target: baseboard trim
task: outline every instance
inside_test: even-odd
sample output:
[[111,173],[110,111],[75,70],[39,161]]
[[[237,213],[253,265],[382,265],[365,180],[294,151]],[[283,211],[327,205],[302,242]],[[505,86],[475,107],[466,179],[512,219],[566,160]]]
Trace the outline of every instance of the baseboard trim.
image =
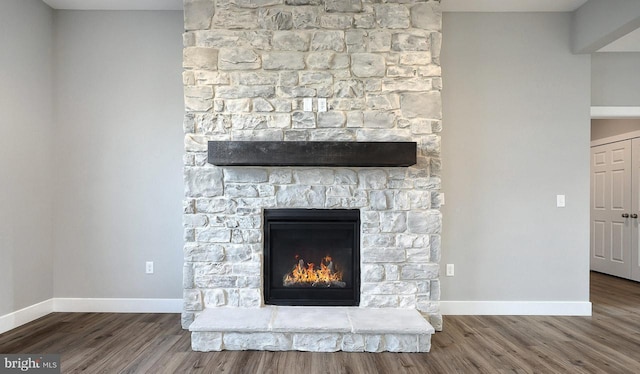
[[640,118],[640,107],[634,106],[591,106],[591,119],[625,118]]
[[0,316],[0,334],[4,333],[22,325],[33,321],[46,315],[52,312],[53,308],[53,299],[49,299],[44,301],[24,308],[8,314]]
[[86,312],[109,313],[181,313],[183,306],[183,299],[144,299],[122,298],[55,298],[53,304],[53,312]]
[[8,314],[0,316],[0,334],[1,334],[54,312],[63,312],[128,313],[181,313],[183,306],[183,299],[149,299],[109,298],[53,298]]
[[440,301],[440,310],[443,315],[530,315],[553,316],[592,316],[592,306],[591,302],[575,302],[537,301]]

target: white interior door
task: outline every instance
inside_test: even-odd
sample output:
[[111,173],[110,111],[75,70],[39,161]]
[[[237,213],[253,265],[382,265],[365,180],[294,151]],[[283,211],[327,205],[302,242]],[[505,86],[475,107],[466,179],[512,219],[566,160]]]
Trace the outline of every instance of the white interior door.
[[632,232],[631,255],[631,280],[640,281],[640,239],[639,220],[638,216],[640,216],[640,138],[636,138],[632,140],[632,204],[633,204],[631,213],[633,229]]
[[621,277],[630,278],[631,274],[631,253],[632,237],[631,230],[638,220],[631,218],[632,179],[631,158],[632,145],[630,140],[592,147],[591,150],[591,269],[597,271]]

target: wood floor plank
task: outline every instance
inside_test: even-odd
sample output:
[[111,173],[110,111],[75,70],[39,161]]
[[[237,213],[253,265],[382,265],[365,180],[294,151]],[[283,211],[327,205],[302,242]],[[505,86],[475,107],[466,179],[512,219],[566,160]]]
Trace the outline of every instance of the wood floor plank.
[[180,329],[180,316],[175,314],[54,313],[0,335],[0,353],[58,353],[62,355],[63,373],[209,373],[238,374],[257,373],[263,374],[386,373],[402,374],[481,373],[564,373],[640,373],[640,283],[592,272],[591,283],[592,317],[496,316],[445,316],[445,330],[433,336],[431,352],[427,354],[363,353],[334,353],[230,351],[205,353],[190,351],[190,332]]

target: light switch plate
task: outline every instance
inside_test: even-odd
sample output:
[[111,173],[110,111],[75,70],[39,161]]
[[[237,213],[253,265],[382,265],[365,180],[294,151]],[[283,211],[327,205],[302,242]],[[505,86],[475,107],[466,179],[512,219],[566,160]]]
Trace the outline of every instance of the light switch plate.
[[566,207],[566,204],[565,195],[557,195],[557,207],[562,208]]
[[313,111],[313,103],[312,98],[304,98],[303,101],[303,109],[305,112],[309,112]]

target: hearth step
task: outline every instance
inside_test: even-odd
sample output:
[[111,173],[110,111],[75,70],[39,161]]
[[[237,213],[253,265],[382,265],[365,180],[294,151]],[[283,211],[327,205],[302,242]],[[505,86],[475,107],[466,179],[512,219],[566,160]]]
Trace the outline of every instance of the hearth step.
[[434,329],[415,309],[380,309],[349,307],[315,307],[267,306],[260,308],[209,308],[202,312],[190,326],[193,351],[251,350],[333,352],[337,351],[358,352],[426,352],[430,350],[431,339]]

